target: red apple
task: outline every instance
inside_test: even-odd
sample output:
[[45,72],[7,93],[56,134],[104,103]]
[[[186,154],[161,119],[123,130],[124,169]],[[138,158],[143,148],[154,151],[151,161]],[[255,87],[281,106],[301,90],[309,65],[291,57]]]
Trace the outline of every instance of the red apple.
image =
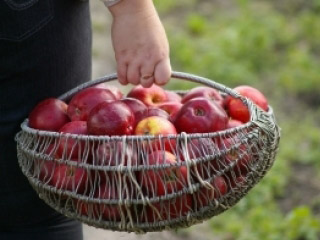
[[72,97],[67,111],[68,115],[72,121],[87,121],[88,117],[89,114],[92,109],[99,104],[106,101],[115,100],[115,97],[110,90],[106,89],[92,87],[83,90]]
[[[173,124],[168,120],[164,118],[156,116],[152,116],[144,119],[139,122],[136,127],[135,131],[135,135],[147,135],[160,136],[158,135],[166,136],[172,134],[177,134],[176,130]],[[161,140],[150,140],[150,145],[153,150],[165,150],[163,149],[170,151],[175,148],[175,140],[173,139],[163,139],[163,141]],[[146,141],[146,146],[148,146],[149,142]]]
[[121,100],[123,102],[130,108],[132,112],[135,117],[135,126],[141,119],[145,118],[145,115],[148,108],[147,107],[144,103],[137,99],[133,98],[125,98]]
[[160,103],[167,101],[167,96],[165,90],[158,86],[154,84],[149,88],[145,88],[140,85],[139,85],[135,87],[128,93],[127,97],[139,99],[141,101],[147,106],[155,106]]
[[208,206],[213,200],[218,198],[224,195],[228,192],[228,186],[226,182],[223,177],[219,176],[217,176],[210,182],[210,186],[201,186],[200,188],[195,195],[196,195],[196,208],[199,209],[203,207]]
[[[80,215],[88,216],[92,218],[99,219],[109,220],[114,221],[119,221],[121,218],[120,210],[119,206],[110,204],[96,203],[88,203],[81,200],[74,200],[74,204],[76,209]],[[118,192],[115,186],[113,186],[105,184],[101,184],[96,190],[94,193],[93,197],[97,199],[106,200],[112,200],[119,199],[119,197]]]
[[181,103],[181,101],[182,97],[178,94],[174,92],[166,90],[165,93],[166,91],[167,98],[167,102],[177,102]]
[[210,155],[214,155],[218,148],[217,147],[213,140],[209,138],[193,138],[195,139],[190,139],[188,143],[187,144],[187,149],[190,159],[193,159],[202,157]]
[[214,102],[209,100],[205,98],[196,98],[190,100],[184,104],[178,113],[176,118],[174,124],[179,132],[194,133],[207,133],[214,132],[226,129],[227,124],[228,120],[228,117],[226,113],[223,108]]
[[[96,166],[119,166],[120,164],[126,167],[135,167],[139,165],[139,158],[138,151],[135,151],[136,147],[134,148],[130,145],[126,145],[124,146],[122,142],[106,142],[99,145],[98,146],[93,156],[93,164]],[[114,172],[116,171],[95,170],[92,175],[96,177],[96,181],[101,182],[111,182],[118,181],[115,179],[119,179],[119,175],[126,182],[127,190],[127,194],[131,196],[136,196],[136,187],[131,179],[128,175],[126,178],[125,173]],[[135,171],[131,174],[135,175]]]
[[227,125],[227,129],[238,127],[242,125],[243,125],[243,123],[237,120],[231,119],[229,119]]
[[127,105],[119,100],[111,102],[104,102],[99,104],[93,108],[88,117],[88,133],[95,135],[129,135],[133,133],[135,120],[133,113]]
[[79,215],[85,216],[89,216],[91,218],[96,219],[98,218],[97,213],[97,208],[96,204],[90,203],[88,203],[82,200],[74,199],[73,200],[74,207],[76,211]]
[[228,186],[226,182],[223,177],[219,176],[215,177],[217,178],[214,178],[213,182],[213,186],[215,189],[215,198],[218,198],[224,195],[228,192]]
[[144,119],[148,118],[149,117],[155,116],[163,118],[169,120],[169,114],[165,111],[161,109],[154,107],[148,107],[144,112],[143,114],[138,116],[138,118],[136,118],[136,124],[137,124]]
[[229,171],[224,177],[226,182],[227,182],[231,189],[232,188],[238,188],[244,186],[246,182],[246,177],[243,175],[236,176],[231,174]]
[[[237,161],[237,163],[233,169],[236,173],[236,174],[240,174],[247,173],[249,170],[249,165],[252,161],[252,157],[250,151],[245,143],[240,143],[236,136],[234,136],[236,137],[223,139],[223,141],[219,144],[220,146],[219,147],[221,151],[227,151],[227,152],[224,156],[223,160],[222,165],[227,166],[231,164],[232,162]],[[236,149],[232,150],[231,150],[233,146],[236,146],[239,145]]]
[[39,160],[35,160],[34,172],[34,176],[44,183],[45,183],[51,180],[49,179],[52,178],[53,172],[53,171],[55,164],[53,161]]
[[112,85],[108,85],[104,83],[99,84],[95,85],[92,87],[106,89],[111,91],[114,96],[116,100],[118,100],[122,99],[123,95],[123,94],[118,87]]
[[[228,96],[225,100],[225,106],[231,118],[238,120],[244,123],[248,122],[250,119],[250,114],[247,106],[239,99],[234,98],[230,96]],[[258,106],[265,111],[268,111],[268,102],[265,96],[258,90],[252,87],[248,86],[239,86],[233,89],[241,95],[248,98],[249,99]]]
[[182,103],[186,103],[188,101],[192,99],[201,97],[214,101],[223,108],[223,104],[224,100],[220,93],[215,89],[208,87],[201,86],[191,89],[187,94],[186,93],[182,99]]
[[[86,146],[88,148],[86,145],[85,141],[82,140],[82,141],[71,138],[65,137],[61,137],[58,149],[58,153],[62,158],[67,159],[77,159],[83,155]],[[87,126],[87,122],[85,121],[73,121],[64,125],[59,131],[59,132],[63,133],[67,133],[81,135],[87,135],[88,133]]]
[[38,158],[34,160],[34,176],[43,182],[47,182],[52,178],[54,166],[55,166],[55,162],[51,159],[58,159],[57,153],[57,149],[56,145],[52,144],[50,144],[46,149],[39,151],[42,153],[43,151],[44,156],[49,159],[42,158]]
[[56,164],[54,170],[53,176],[50,180],[50,184],[58,189],[66,190],[81,194],[84,193],[87,187],[86,185],[88,181],[88,175],[86,170],[85,169],[74,166],[70,166],[65,164]]
[[177,115],[179,111],[183,105],[181,103],[177,102],[166,102],[158,105],[158,109],[159,108],[165,111],[169,114],[169,120],[172,122],[174,122]]
[[215,158],[209,161],[198,160],[210,156],[214,156],[218,152],[218,148],[214,142],[209,138],[200,138],[198,139],[193,139],[188,142],[186,152],[185,152],[184,148],[181,148],[181,152],[178,153],[178,157],[183,161],[187,160],[186,159],[186,154],[187,152],[191,161],[200,161],[191,168],[191,174],[195,181],[199,181],[199,176],[203,180],[205,180],[213,174],[215,174],[220,170]]
[[246,179],[245,176],[241,176],[237,177],[233,182],[232,180],[231,185],[233,188],[242,186],[246,183]]
[[38,104],[34,108],[29,115],[29,126],[32,128],[42,130],[53,131],[57,131],[65,124],[70,121],[67,115],[67,111],[68,105],[62,101],[58,99],[53,98],[49,98],[42,101]]
[[98,146],[95,152],[94,159],[94,164],[100,166],[117,166],[121,164],[122,163],[122,159],[124,160],[123,165],[126,166],[137,166],[138,164],[138,157],[136,152],[134,152],[131,146],[125,146],[125,148],[123,148],[123,146],[122,142],[105,142],[107,143],[103,143]]
[[168,119],[169,118],[169,114],[165,111],[161,109],[154,107],[150,107],[145,111],[144,115],[144,119],[145,118],[153,116],[156,116],[161,117],[165,119]]
[[155,151],[148,155],[143,164],[146,166],[161,165],[166,164],[170,164],[173,166],[162,169],[147,170],[139,172],[139,181],[144,188],[148,193],[151,197],[160,196],[176,192],[183,189],[187,184],[187,170],[186,166],[174,166],[177,162],[175,156],[169,152],[163,151]]
[[170,220],[182,217],[187,215],[189,211],[192,211],[192,195],[188,194],[183,194],[183,195],[174,199],[166,200],[161,203],[152,203],[152,208],[151,206],[147,206],[143,212],[142,215],[142,221],[147,222],[156,222],[166,220]]
[[[102,216],[102,219],[107,220],[113,221],[117,221],[121,220],[121,213],[120,206],[119,206],[115,204],[106,204],[100,203],[102,204],[95,204],[94,208],[96,213],[97,218],[101,218],[99,217]],[[106,184],[102,184],[96,191],[94,195],[94,197],[99,199],[106,200],[114,200],[119,199],[119,194],[117,189],[116,186],[114,186]]]

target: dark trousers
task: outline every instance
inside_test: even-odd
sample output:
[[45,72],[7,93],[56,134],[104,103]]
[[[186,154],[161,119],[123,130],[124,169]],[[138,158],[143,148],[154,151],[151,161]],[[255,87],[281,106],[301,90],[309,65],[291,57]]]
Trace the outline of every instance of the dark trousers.
[[36,224],[17,226],[11,229],[7,229],[0,232],[0,239],[3,240],[83,240],[82,226],[79,222],[72,220],[60,215],[56,214],[56,215],[51,217]]
[[38,197],[19,168],[16,155],[16,144],[13,137],[19,131],[20,125],[37,102],[48,97],[56,97],[83,82],[90,80],[91,76],[91,28],[89,8],[88,2],[76,0],[1,0],[0,5],[0,236],[0,240],[13,239],[57,239],[62,240],[82,238],[81,225],[58,214],[41,200]]

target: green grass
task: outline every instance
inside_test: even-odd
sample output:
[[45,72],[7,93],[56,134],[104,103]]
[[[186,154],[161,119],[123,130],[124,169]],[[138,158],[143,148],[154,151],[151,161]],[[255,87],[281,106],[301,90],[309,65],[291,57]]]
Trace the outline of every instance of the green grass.
[[[289,122],[288,124],[283,124],[284,127],[282,131],[283,135],[280,146],[280,150],[278,154],[277,159],[273,167],[263,180],[253,189],[249,193],[243,200],[233,208],[225,213],[211,220],[210,223],[213,231],[226,239],[249,240],[261,239],[264,240],[275,240],[279,239],[294,240],[302,239],[309,240],[318,240],[320,233],[320,219],[316,218],[312,210],[312,206],[297,206],[293,208],[286,214],[281,211],[276,200],[278,198],[285,198],[285,189],[291,176],[290,165],[294,161],[306,163],[319,166],[318,159],[314,155],[318,154],[317,146],[316,142],[320,139],[315,137],[317,129],[312,126],[311,120],[306,120],[303,128],[299,129],[296,121]],[[301,140],[298,136],[303,136],[307,141],[303,141],[306,147],[301,147]],[[315,201],[319,201],[320,199],[315,199]]]
[[313,94],[320,91],[320,77],[319,58],[320,44],[318,40],[320,36],[320,15],[312,12],[303,12],[293,16],[287,16],[273,9],[268,3],[262,2],[258,4],[239,4],[237,10],[230,14],[220,11],[208,16],[199,12],[182,12],[176,20],[167,27],[171,46],[171,56],[174,69],[190,72],[208,77],[232,86],[243,84],[257,85],[262,81],[269,81],[273,87],[282,88],[282,91],[295,95],[304,94]]
[[[293,174],[290,167],[295,163],[302,163],[311,166],[319,174],[311,177],[320,179],[320,122],[320,40],[320,0],[305,1],[295,0],[291,1],[287,0],[282,1],[270,0],[251,1],[247,0],[227,1],[225,5],[207,1],[182,1],[156,0],[160,14],[163,18],[168,33],[171,49],[171,58],[173,69],[188,72],[209,78],[232,87],[239,85],[248,84],[258,88],[267,96],[275,110],[276,115],[282,128],[282,136],[279,152],[274,166],[262,181],[250,191],[248,195],[231,209],[209,221],[213,234],[227,240],[320,240],[320,221],[318,213],[314,211],[314,206],[320,206],[320,199],[314,199],[313,206],[304,205],[292,207],[289,212],[282,211],[278,203],[278,198],[285,198],[285,190]],[[172,81],[168,88],[179,89],[189,89],[195,85],[182,81]]]

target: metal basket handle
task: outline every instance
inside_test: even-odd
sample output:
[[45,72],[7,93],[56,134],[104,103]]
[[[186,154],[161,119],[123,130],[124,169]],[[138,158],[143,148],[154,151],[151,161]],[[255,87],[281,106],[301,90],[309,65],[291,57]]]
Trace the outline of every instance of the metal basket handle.
[[[181,72],[177,72],[173,71],[171,77],[175,79],[186,80],[192,82],[199,83],[206,86],[216,89],[233,97],[240,99],[244,102],[244,104],[248,106],[251,117],[250,121],[254,121],[258,118],[257,114],[259,110],[257,112],[257,106],[251,101],[245,97],[242,96],[230,88],[227,87],[222,84],[216,82],[207,78],[197,76],[192,74]],[[113,74],[107,75],[102,77],[82,84],[76,87],[65,93],[59,97],[60,100],[67,101],[72,98],[75,94],[84,89],[101,83],[111,82],[117,79],[117,74]]]

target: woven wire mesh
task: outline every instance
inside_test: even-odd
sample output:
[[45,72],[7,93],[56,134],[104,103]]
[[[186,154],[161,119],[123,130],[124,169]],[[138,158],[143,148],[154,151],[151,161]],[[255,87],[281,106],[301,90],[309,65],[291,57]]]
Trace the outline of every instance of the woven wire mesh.
[[[280,136],[271,107],[268,112],[262,111],[249,101],[222,85],[206,79],[183,73],[173,73],[173,77],[196,82],[218,89],[221,93],[239,98],[248,106],[251,114],[251,121],[238,127],[219,132],[202,134],[190,134],[182,133],[177,135],[159,136],[92,136],[40,131],[28,127],[28,120],[22,123],[22,131],[16,135],[19,164],[22,170],[35,190],[44,201],[59,212],[69,217],[77,219],[92,226],[119,231],[136,232],[148,232],[189,226],[220,214],[235,205],[263,177],[273,164],[278,146]],[[98,83],[117,79],[114,74],[82,85],[60,97],[60,99],[67,100],[76,93],[85,88]]]

